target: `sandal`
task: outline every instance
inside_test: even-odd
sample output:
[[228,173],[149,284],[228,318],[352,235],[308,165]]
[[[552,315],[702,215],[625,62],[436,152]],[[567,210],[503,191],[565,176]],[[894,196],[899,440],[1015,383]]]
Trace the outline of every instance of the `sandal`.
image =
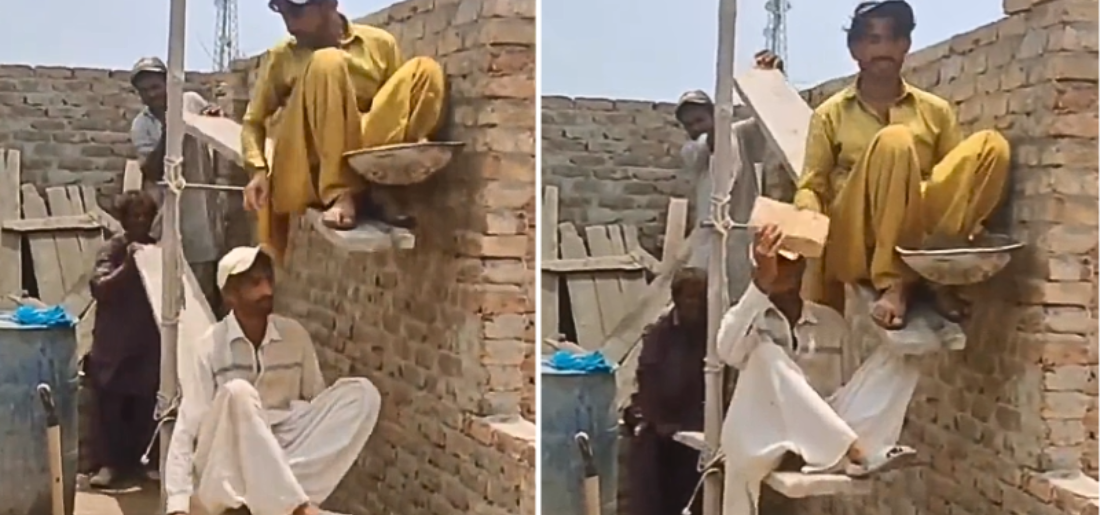
[[882,473],[908,467],[915,464],[917,454],[915,450],[907,446],[892,446],[884,452],[875,454],[867,459],[865,463],[861,464],[850,463],[846,468],[846,475],[855,478],[864,478],[873,474]]

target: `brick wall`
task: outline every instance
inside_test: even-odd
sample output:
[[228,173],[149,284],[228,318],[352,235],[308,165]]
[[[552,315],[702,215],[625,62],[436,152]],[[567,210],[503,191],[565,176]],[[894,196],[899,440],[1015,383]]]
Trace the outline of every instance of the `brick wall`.
[[[450,513],[534,513],[534,426],[518,416],[534,417],[533,261],[534,251],[534,51],[534,2],[410,0],[364,19],[395,34],[407,56],[424,55],[438,58],[447,73],[451,90],[451,138],[467,144],[451,165],[423,184],[379,191],[384,198],[418,219],[416,249],[400,253],[342,254],[304,225],[296,227],[285,273],[279,277],[278,310],[303,322],[313,335],[327,380],[347,375],[366,376],[378,386],[385,401],[377,431],[332,500],[332,508],[355,513],[445,514]],[[254,74],[255,59],[241,73]]]
[[[1014,145],[1013,190],[1003,218],[1012,234],[1030,245],[1006,273],[973,293],[979,300],[965,351],[930,358],[910,411],[903,439],[931,461],[929,466],[893,474],[876,483],[872,497],[807,500],[801,513],[845,515],[902,514],[1097,514],[1097,502],[1089,503],[1056,478],[1083,469],[1096,478],[1097,332],[1097,14],[1095,1],[1007,1],[1006,18],[918,52],[910,58],[908,76],[914,84],[954,101],[966,130],[999,128]],[[810,91],[811,102],[818,103],[849,80],[840,78]],[[1082,483],[1095,494],[1096,483]]]

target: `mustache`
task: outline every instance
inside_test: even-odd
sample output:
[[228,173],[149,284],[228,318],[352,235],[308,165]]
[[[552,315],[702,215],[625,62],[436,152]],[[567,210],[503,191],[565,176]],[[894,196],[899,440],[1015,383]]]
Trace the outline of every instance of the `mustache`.
[[872,64],[873,63],[878,62],[886,62],[893,63],[897,61],[894,58],[885,56],[879,56],[881,57],[876,57],[871,59]]

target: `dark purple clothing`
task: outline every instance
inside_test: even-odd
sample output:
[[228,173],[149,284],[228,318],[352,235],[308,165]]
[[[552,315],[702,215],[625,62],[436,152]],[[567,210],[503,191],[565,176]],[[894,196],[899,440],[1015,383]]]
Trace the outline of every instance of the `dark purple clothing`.
[[[127,261],[127,247],[130,242],[124,235],[116,235],[106,242],[98,253],[91,285],[91,292],[97,303],[92,345],[86,369],[92,385],[99,390],[139,397],[155,396],[159,386],[160,360],[160,335],[158,326],[142,280],[135,264]],[[150,239],[139,243],[153,243]]]
[[[97,444],[92,447],[93,460],[97,467],[110,467],[121,473],[135,473],[143,469],[140,460],[156,429],[156,424],[153,417],[156,405],[156,395],[140,396],[129,395],[103,390],[96,390],[94,441]],[[149,461],[154,467],[159,463],[157,449],[154,445]]]
[[[670,314],[656,321],[643,336],[637,376],[638,390],[632,402],[641,418],[639,434],[631,437],[628,478],[630,483],[628,504],[634,515],[681,515],[700,477],[697,467],[699,453],[671,438],[676,431],[701,431],[703,427],[705,386],[703,367],[706,354],[706,323],[690,327],[678,323],[675,314]],[[693,505],[693,513],[699,514],[700,496]]]

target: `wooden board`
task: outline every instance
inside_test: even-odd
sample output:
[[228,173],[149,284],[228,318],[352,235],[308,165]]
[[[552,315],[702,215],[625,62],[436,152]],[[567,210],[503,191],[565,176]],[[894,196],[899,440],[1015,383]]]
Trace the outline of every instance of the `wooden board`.
[[[241,150],[241,125],[232,119],[221,117],[214,117],[185,112],[183,116],[185,132],[203,144],[212,147],[215,151],[239,165],[243,167],[243,160]],[[273,143],[268,139],[265,150],[269,163],[272,158]]]
[[645,270],[642,260],[639,256],[628,254],[600,257],[590,257],[582,259],[563,259],[541,260],[539,264],[542,271],[556,274],[586,272],[624,272],[637,271],[641,272]]
[[0,222],[0,230],[22,233],[31,232],[47,232],[63,230],[86,230],[90,231],[102,229],[98,221],[86,214],[71,216],[54,216],[42,219],[27,219],[6,221]]
[[[646,285],[644,270],[636,272],[620,272],[619,277],[620,289],[624,299],[624,307],[628,308],[632,306],[634,300],[640,297]],[[614,225],[608,227],[608,233],[611,243],[612,252],[617,255],[626,254],[635,260],[634,256],[643,251],[640,246],[633,248],[627,248],[624,226]],[[634,236],[636,242],[636,227]]]
[[[52,234],[48,233],[31,233],[26,236],[31,252],[33,267],[38,286],[39,299],[50,306],[61,302],[66,293],[58,249]],[[47,218],[49,214],[45,201],[40,195],[34,185],[24,184],[21,188],[23,199],[23,210],[25,218]]]
[[[561,330],[559,306],[559,277],[543,267],[540,279],[540,303],[538,307],[540,315],[540,335],[542,340],[551,339],[556,339]],[[546,186],[543,199],[541,223],[539,232],[541,237],[540,260],[543,264],[558,260],[559,240],[558,236],[559,200],[559,189],[555,186]]]
[[735,77],[734,83],[736,91],[753,112],[761,130],[770,144],[776,147],[782,155],[781,161],[796,181],[802,172],[805,160],[805,149],[812,112],[799,93],[786,79],[781,71],[754,69],[747,70]]
[[[776,471],[771,473],[765,478],[764,483],[778,493],[789,498],[800,498],[824,496],[849,495],[867,495],[871,493],[872,481],[868,479],[857,479],[841,474],[806,474],[799,472]],[[706,449],[703,432],[680,432],[673,436],[675,440],[689,447],[702,451]]]
[[[601,339],[609,330],[617,324],[624,314],[622,293],[619,281],[620,272],[602,271],[592,272],[592,277],[595,284],[601,320],[601,325],[604,329],[605,333],[601,335]],[[588,226],[585,230],[590,257],[609,257],[615,255],[608,233],[607,226]]]
[[632,225],[626,225],[622,227],[624,243],[626,248],[630,253],[638,255],[647,269],[654,274],[657,274],[660,267],[660,260],[655,257],[643,248],[640,243],[637,227]]
[[143,175],[139,161],[133,160],[128,160],[125,165],[122,192],[133,191],[139,191],[142,189]]
[[[22,292],[22,234],[0,231],[0,308],[15,308],[14,303],[7,299],[7,295],[12,294],[19,296]],[[16,150],[0,150],[0,223],[19,220],[21,217],[20,200],[21,163],[20,152]]]
[[[577,343],[585,349],[594,350],[598,348],[604,337],[604,330],[599,309],[599,300],[595,283],[591,274],[580,273],[567,276],[566,281],[574,323],[577,335]],[[567,259],[583,259],[589,257],[584,242],[571,222],[559,224],[560,251],[561,257]]]
[[[103,234],[101,226],[90,230],[83,229],[78,232],[78,236],[81,249],[84,268],[88,269],[93,267],[97,253],[103,242]],[[77,186],[69,186],[67,189],[68,196],[73,209],[79,216],[87,216],[87,208],[83,197],[84,188]],[[95,209],[94,203],[91,208]]]
[[354,229],[347,231],[337,231],[326,226],[322,223],[320,211],[313,209],[308,209],[305,214],[306,219],[320,235],[339,249],[350,252],[377,252],[387,250],[407,250],[415,247],[415,237],[413,233],[406,229],[394,227],[375,221],[362,222]]
[[[56,245],[61,268],[64,291],[67,292],[75,286],[84,272],[83,257],[78,236],[75,232],[67,231],[60,231],[52,233]],[[51,215],[70,216],[80,214],[75,212],[65,187],[51,187],[46,189],[46,193],[49,204]]]
[[689,205],[687,200],[682,198],[670,198],[662,252],[662,262],[666,263],[673,259],[676,255],[678,250],[684,243],[686,235],[688,216],[688,209]]

